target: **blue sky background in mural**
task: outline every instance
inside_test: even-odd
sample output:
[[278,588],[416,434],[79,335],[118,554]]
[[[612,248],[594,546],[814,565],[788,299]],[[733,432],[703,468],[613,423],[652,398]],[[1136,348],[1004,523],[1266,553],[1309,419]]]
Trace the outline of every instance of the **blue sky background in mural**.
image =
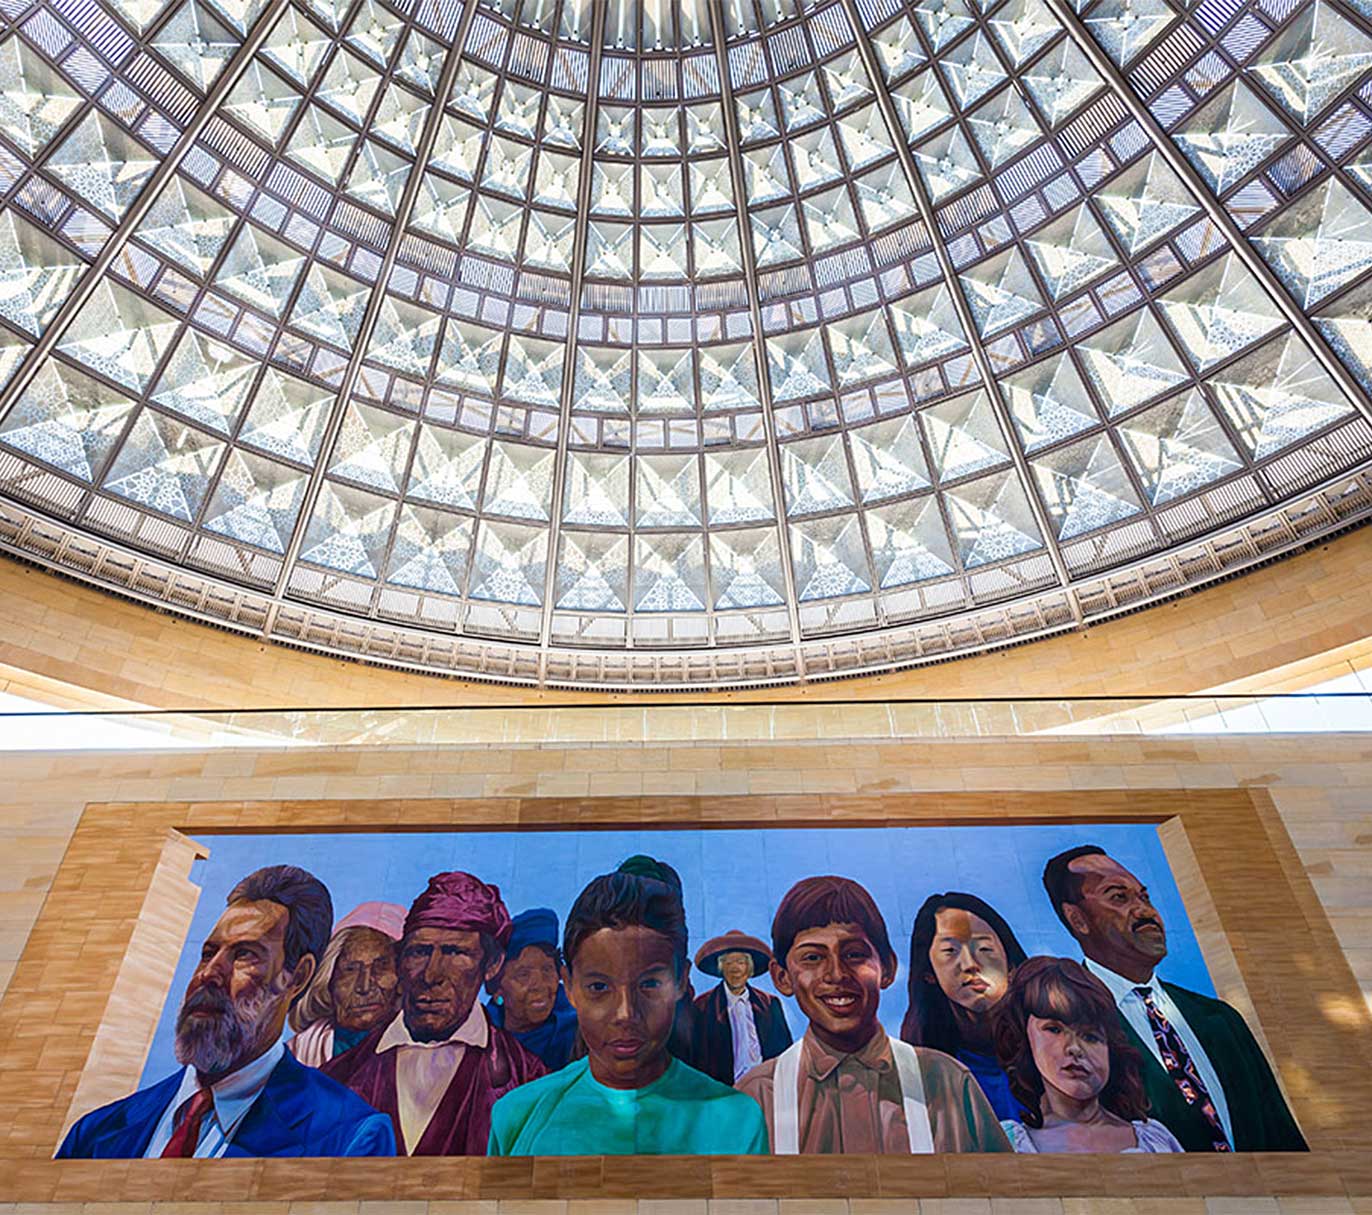
[[[144,1072],[144,1084],[176,1070],[172,1045],[174,1017],[204,938],[218,918],[229,890],[243,875],[264,864],[293,863],[312,871],[329,886],[338,919],[363,900],[384,899],[408,906],[435,872],[460,868],[499,886],[512,914],[533,906],[551,906],[562,918],[586,882],[639,851],[667,860],[682,874],[692,953],[707,938],[735,927],[769,940],[773,912],[786,889],[802,877],[830,873],[852,877],[868,887],[885,916],[893,943],[901,957],[901,972],[883,999],[882,1020],[896,1034],[906,1008],[905,979],[910,930],[918,907],[930,893],[959,890],[983,897],[1009,921],[1029,954],[1081,955],[1051,910],[1041,884],[1042,865],[1056,852],[1084,842],[1098,843],[1146,882],[1168,928],[1169,954],[1160,972],[1168,980],[1210,995],[1214,990],[1154,826],[1133,824],[1029,826],[674,830],[540,831],[197,836],[211,851],[191,872],[202,892]],[[792,1000],[784,1002],[795,1033],[805,1026]],[[692,970],[697,995],[718,981]]]

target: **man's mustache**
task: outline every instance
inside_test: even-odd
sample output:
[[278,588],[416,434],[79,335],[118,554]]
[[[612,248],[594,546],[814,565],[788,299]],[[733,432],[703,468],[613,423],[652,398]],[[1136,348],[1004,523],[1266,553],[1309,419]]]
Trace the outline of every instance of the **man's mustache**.
[[210,1012],[225,1015],[234,1013],[233,1002],[227,993],[218,988],[206,986],[198,989],[186,997],[181,1010],[183,1015],[199,1012]]
[[1155,916],[1140,916],[1134,920],[1131,926],[1132,931],[1147,925],[1151,925],[1155,927],[1160,931],[1165,931],[1164,927],[1160,919]]

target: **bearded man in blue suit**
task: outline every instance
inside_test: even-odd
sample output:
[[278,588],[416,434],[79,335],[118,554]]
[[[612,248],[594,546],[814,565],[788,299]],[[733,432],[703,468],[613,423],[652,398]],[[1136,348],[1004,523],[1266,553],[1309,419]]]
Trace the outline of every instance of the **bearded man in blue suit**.
[[183,1070],[150,1087],[85,1115],[70,1130],[56,1156],[66,1158],[391,1156],[396,1153],[391,1121],[345,1087],[296,1061],[280,1041],[289,1007],[306,989],[329,937],[334,912],[328,891],[316,877],[295,866],[261,868],[242,880],[229,895],[226,908],[204,944],[176,1021],[175,1052]]

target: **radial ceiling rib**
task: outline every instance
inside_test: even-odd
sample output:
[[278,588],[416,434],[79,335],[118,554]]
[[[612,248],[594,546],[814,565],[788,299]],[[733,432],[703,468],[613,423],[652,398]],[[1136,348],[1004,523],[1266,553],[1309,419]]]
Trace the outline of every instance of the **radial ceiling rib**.
[[0,418],[4,417],[15,400],[24,392],[88,299],[99,286],[166,185],[174,176],[183,160],[210,123],[271,32],[277,20],[290,6],[290,0],[270,0],[191,118],[182,133],[132,203],[96,257],[81,276],[0,395]]
[[[559,402],[559,422],[554,467],[553,488],[540,632],[540,671],[544,667],[551,634],[557,582],[556,575],[569,452],[580,312],[589,225],[582,223],[577,229],[573,246],[566,350]],[[577,212],[584,217],[589,210],[593,175],[593,159],[600,94],[600,76],[607,4],[598,2],[593,9],[588,71],[589,90],[585,105],[581,167],[578,185]]]
[[741,248],[752,326],[752,344],[756,363],[772,490],[776,505],[781,565],[786,591],[788,619],[792,643],[796,647],[798,668],[803,679],[805,670],[801,639],[798,598],[786,511],[786,500],[781,475],[780,447],[776,433],[773,400],[766,356],[756,266],[756,253],[750,235],[746,181],[742,166],[737,114],[730,75],[727,40],[721,0],[710,0],[709,13],[719,67],[722,106]]
[[1231,214],[1128,83],[1120,70],[1087,30],[1067,0],[1043,0],[1080,50],[1086,55],[1133,118],[1145,129],[1155,147],[1186,185],[1268,296],[1348,399],[1367,417],[1372,418],[1372,402],[1318,329],[1291,296],[1267,262],[1258,253]]
[[911,187],[919,212],[937,256],[944,281],[971,348],[984,386],[1041,534],[1056,577],[1062,587],[1075,621],[1083,620],[1080,606],[1071,590],[1071,580],[1054,531],[1034,487],[1027,460],[1016,438],[980,335],[947,248],[940,236],[937,219],[891,100],[886,81],[864,30],[855,0],[841,0],[841,6],[853,30],[858,51],[868,75],[884,120],[889,128],[897,155]]
[[325,478],[329,456],[343,424],[347,407],[386,298],[385,292],[423,181],[425,169],[444,119],[446,103],[462,60],[462,51],[480,0],[467,0],[435,87],[435,99],[416,146],[414,166],[406,179],[396,211],[393,227],[336,400],[320,449],[320,454],[307,488],[274,591],[268,627],[273,624],[282,602]]

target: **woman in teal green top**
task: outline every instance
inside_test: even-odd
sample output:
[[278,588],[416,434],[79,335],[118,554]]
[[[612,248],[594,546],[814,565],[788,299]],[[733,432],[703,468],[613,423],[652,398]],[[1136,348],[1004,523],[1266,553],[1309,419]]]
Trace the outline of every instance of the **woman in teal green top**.
[[564,931],[565,984],[589,1054],[559,1071],[511,1090],[494,1105],[488,1155],[766,1154],[769,1148],[761,1109],[753,1100],[677,1060],[667,1050],[677,1003],[682,994],[687,965],[685,917],[679,897],[668,883],[651,876],[619,872],[594,879],[578,897]]

